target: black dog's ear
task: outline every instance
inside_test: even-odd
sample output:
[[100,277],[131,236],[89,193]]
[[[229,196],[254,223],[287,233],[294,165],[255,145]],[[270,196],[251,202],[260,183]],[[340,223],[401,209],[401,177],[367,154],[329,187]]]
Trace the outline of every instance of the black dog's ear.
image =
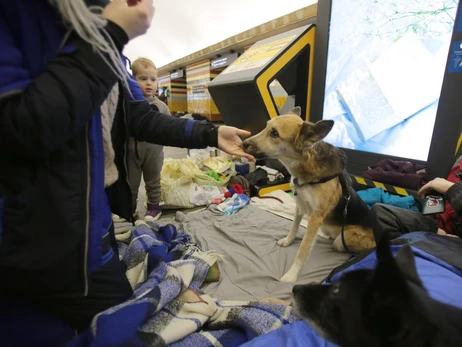
[[424,288],[417,271],[414,255],[412,249],[409,245],[404,245],[398,252],[394,259],[390,249],[388,237],[384,236],[379,241],[376,249],[378,262],[377,271],[386,272],[388,276],[398,276],[404,280],[412,282],[420,287]]
[[298,106],[294,108],[288,113],[293,114],[299,116],[301,116],[301,107]]
[[397,264],[399,269],[405,278],[407,280],[413,283],[422,288],[424,288],[423,284],[418,274],[415,262],[415,258],[412,249],[409,245],[404,245],[398,252],[395,258]]
[[[402,328],[402,312],[406,311],[406,306],[411,302],[410,297],[411,294],[408,285],[395,260],[390,249],[387,237],[382,237],[378,243],[376,248],[377,260],[377,265],[371,281],[368,286],[362,299],[362,308],[363,324],[385,339],[389,339],[400,332]],[[386,324],[377,324],[381,321],[386,321]]]
[[378,264],[392,262],[393,260],[393,256],[390,249],[390,243],[388,238],[386,234],[384,234],[377,243],[376,252]]
[[[376,251],[377,259],[377,266],[369,289],[377,295],[392,301],[396,300],[401,300],[409,295],[409,288],[404,274],[400,269],[393,255],[389,246],[389,241],[385,236],[380,239],[377,245]],[[404,253],[404,255],[409,256],[408,254]]]
[[302,126],[301,126],[298,138],[298,143],[305,145],[310,146],[326,137],[331,130],[335,122],[331,120],[323,120],[314,124],[307,122],[303,122]]
[[[382,279],[387,282],[392,281],[390,280],[394,278],[395,284],[399,282],[404,282],[404,277],[401,272],[399,267],[398,267],[397,263],[392,254],[387,236],[385,234],[379,241],[377,245],[376,251],[377,259],[377,265],[375,273],[375,279]],[[398,278],[400,279],[398,282]]]

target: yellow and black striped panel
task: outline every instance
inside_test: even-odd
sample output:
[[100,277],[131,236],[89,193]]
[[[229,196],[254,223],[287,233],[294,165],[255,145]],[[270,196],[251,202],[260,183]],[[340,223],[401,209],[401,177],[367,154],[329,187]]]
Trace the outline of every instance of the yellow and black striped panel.
[[358,176],[350,175],[352,179],[353,183],[353,189],[358,190],[369,188],[380,188],[391,193],[396,194],[403,196],[411,196],[418,197],[417,191],[405,188],[395,186],[375,181],[362,177]]
[[[362,177],[358,176],[350,175],[352,179],[353,183],[352,185],[355,190],[362,190],[370,188],[381,188],[386,191],[393,194],[397,194],[403,196],[412,196],[420,201],[420,198],[415,190],[408,189],[387,184],[375,181]],[[262,196],[270,193],[273,191],[278,190],[291,191],[290,183],[284,183],[279,185],[269,186],[263,187],[258,190],[258,196]]]

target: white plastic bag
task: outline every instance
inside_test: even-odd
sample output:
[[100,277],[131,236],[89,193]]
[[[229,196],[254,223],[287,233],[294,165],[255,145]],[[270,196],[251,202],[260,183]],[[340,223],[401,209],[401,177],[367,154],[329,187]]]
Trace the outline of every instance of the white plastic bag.
[[211,186],[200,186],[196,184],[190,185],[190,201],[197,206],[204,206],[209,204],[211,200],[221,196],[227,190],[223,187]]

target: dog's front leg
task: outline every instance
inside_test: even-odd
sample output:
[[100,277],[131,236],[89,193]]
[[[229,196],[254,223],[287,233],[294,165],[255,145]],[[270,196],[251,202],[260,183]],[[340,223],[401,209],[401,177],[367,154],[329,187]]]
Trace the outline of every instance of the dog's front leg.
[[295,214],[291,229],[287,236],[277,241],[278,246],[287,247],[292,244],[295,238],[300,226],[301,221],[303,217],[304,213],[300,208],[298,205],[296,205]]
[[320,226],[323,220],[323,216],[315,215],[309,215],[307,229],[297,253],[293,264],[289,270],[281,279],[281,281],[286,282],[296,282],[298,276],[301,269],[304,264],[313,244],[315,237]]

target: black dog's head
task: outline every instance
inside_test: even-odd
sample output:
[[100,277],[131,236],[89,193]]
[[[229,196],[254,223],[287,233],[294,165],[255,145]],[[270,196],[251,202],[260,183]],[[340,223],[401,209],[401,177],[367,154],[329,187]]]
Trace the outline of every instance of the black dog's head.
[[[437,325],[444,323],[438,317],[445,317],[449,314],[456,314],[459,320],[462,319],[461,311],[433,300],[427,293],[417,273],[413,252],[409,246],[402,247],[394,259],[386,240],[382,240],[377,247],[377,266],[375,270],[358,270],[344,274],[339,281],[332,285],[307,285],[295,286],[293,290],[295,307],[298,314],[312,325],[322,336],[343,347],[382,346],[438,346],[432,342],[437,340],[440,345],[449,346],[443,342],[446,334],[457,335],[457,328],[447,333]],[[460,335],[455,337],[458,342],[459,340]]]

